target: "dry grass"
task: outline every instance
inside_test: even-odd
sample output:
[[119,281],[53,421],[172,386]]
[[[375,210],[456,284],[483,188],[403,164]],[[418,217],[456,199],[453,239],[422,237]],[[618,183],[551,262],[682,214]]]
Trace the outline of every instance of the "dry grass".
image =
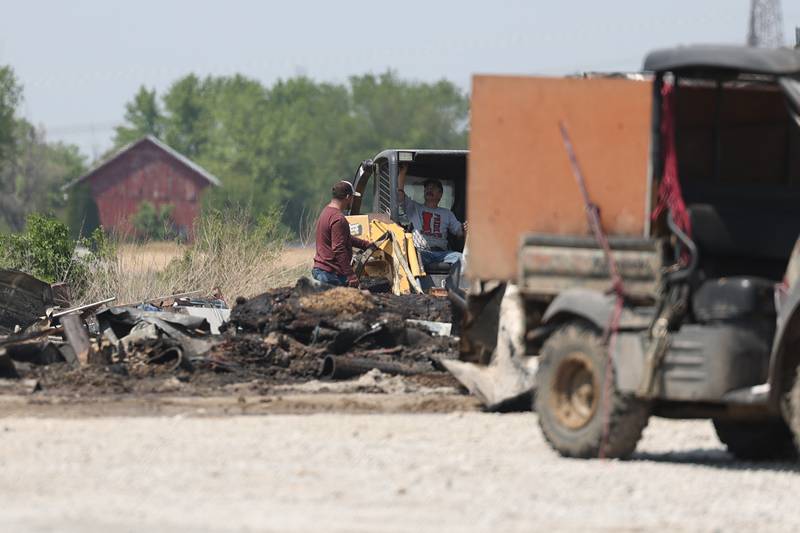
[[176,293],[198,290],[206,297],[218,293],[231,305],[237,296],[250,297],[275,287],[293,284],[300,276],[310,274],[313,253],[303,249],[287,248],[286,239],[275,220],[263,218],[256,225],[243,213],[217,213],[204,218],[195,228],[195,241],[189,245],[180,245],[170,242],[119,245],[114,253],[94,266],[88,289],[80,300],[85,303],[116,295],[117,303],[135,303]]
[[123,244],[118,247],[117,252],[121,270],[125,272],[135,273],[136,272],[145,272],[149,270],[163,270],[171,261],[180,257],[186,250],[188,246],[169,241],[153,242],[135,244]]

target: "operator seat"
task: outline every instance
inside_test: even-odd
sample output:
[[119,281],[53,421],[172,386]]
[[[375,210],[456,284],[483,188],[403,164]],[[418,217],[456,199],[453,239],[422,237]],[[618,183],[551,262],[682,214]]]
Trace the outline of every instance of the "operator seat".
[[779,258],[788,241],[786,236],[774,235],[765,238],[758,235],[758,228],[764,228],[763,221],[757,214],[749,216],[740,209],[726,209],[712,204],[693,204],[688,207],[693,240],[697,247],[699,256],[698,271],[693,284],[691,303],[695,318],[700,322],[740,319],[757,316],[775,316],[774,292],[776,265],[785,266],[785,261]]

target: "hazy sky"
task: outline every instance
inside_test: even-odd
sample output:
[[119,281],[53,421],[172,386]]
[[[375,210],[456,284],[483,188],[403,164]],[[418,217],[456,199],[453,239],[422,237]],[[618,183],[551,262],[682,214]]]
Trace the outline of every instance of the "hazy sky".
[[[162,91],[179,77],[192,71],[201,75],[242,73],[267,83],[301,73],[322,81],[344,81],[350,75],[395,69],[402,77],[426,81],[447,78],[468,90],[472,73],[546,74],[557,75],[583,70],[638,70],[645,53],[652,48],[693,43],[743,43],[747,32],[749,0],[584,0],[407,1],[395,2],[344,0],[333,1],[159,0],[120,1],[116,0],[0,0],[0,64],[11,64],[24,86],[23,116],[47,129],[49,138],[78,144],[87,155],[94,156],[109,147],[114,125],[121,122],[125,104],[142,84]],[[800,0],[783,0],[784,41],[794,44],[794,25],[800,25]]]

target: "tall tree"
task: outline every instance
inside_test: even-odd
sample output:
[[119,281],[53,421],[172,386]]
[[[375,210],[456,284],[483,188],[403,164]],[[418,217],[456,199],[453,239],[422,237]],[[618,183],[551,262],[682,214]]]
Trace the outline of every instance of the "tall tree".
[[[244,205],[256,214],[276,208],[283,209],[285,224],[297,230],[305,218],[316,213],[326,198],[333,180],[350,177],[358,162],[387,147],[410,146],[425,148],[466,148],[468,104],[467,96],[451,82],[420,83],[402,80],[393,72],[352,77],[346,84],[320,83],[303,76],[278,81],[269,87],[241,75],[199,78],[192,74],[179,79],[163,94],[161,118],[163,138],[170,146],[199,163],[221,179],[224,185],[205,196],[211,206]],[[128,110],[156,109],[154,92],[140,90]],[[138,123],[131,118],[145,116],[131,112],[126,118],[130,128]]]
[[7,66],[0,66],[0,169],[8,159],[13,151],[14,144],[15,120],[16,111],[21,99],[22,94],[22,90],[11,67]]
[[117,147],[125,145],[147,135],[152,135],[159,138],[163,135],[164,120],[159,106],[155,89],[149,91],[145,86],[141,86],[131,102],[126,103],[126,111],[124,116],[125,124],[116,128],[114,143]]
[[206,98],[204,83],[195,74],[190,74],[179,80],[173,84],[163,98],[166,112],[165,127],[165,139],[168,144],[185,155],[193,158],[200,155],[208,141],[208,131],[211,125],[209,119],[211,110]]
[[14,149],[10,158],[0,171],[0,182],[3,194],[0,194],[0,220],[13,230],[22,230],[28,213],[37,212],[59,214],[64,210],[65,202],[60,187],[85,172],[85,160],[76,147],[59,143],[46,143],[44,131],[36,128],[25,120],[19,119],[14,122]]

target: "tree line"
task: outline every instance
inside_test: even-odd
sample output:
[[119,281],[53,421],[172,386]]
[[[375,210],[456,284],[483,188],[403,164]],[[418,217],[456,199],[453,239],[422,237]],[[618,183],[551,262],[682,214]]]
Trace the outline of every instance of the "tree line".
[[24,227],[27,216],[32,213],[45,213],[66,219],[67,203],[60,188],[63,184],[81,175],[86,169],[86,159],[75,145],[46,142],[44,130],[17,115],[23,96],[23,89],[10,66],[0,66],[0,231],[18,232]]
[[[124,123],[114,131],[113,151],[148,134],[156,136],[221,179],[223,186],[206,194],[205,205],[210,208],[245,207],[256,215],[281,209],[284,225],[297,231],[306,219],[312,218],[327,199],[333,180],[351,177],[359,162],[388,147],[463,148],[467,145],[468,94],[447,80],[430,83],[405,80],[390,72],[354,76],[342,83],[319,82],[303,76],[280,80],[268,86],[242,75],[200,77],[191,73],[177,80],[162,94],[142,86],[125,106]],[[43,133],[15,115],[22,92],[9,67],[0,71],[0,192],[9,193],[18,216],[6,216],[5,204],[0,204],[6,226],[18,230],[27,212],[48,210],[68,216],[75,227],[85,206],[80,194],[73,195],[71,210],[64,205],[59,186],[86,171],[86,162],[75,147],[45,142]],[[27,191],[49,191],[44,199]]]

